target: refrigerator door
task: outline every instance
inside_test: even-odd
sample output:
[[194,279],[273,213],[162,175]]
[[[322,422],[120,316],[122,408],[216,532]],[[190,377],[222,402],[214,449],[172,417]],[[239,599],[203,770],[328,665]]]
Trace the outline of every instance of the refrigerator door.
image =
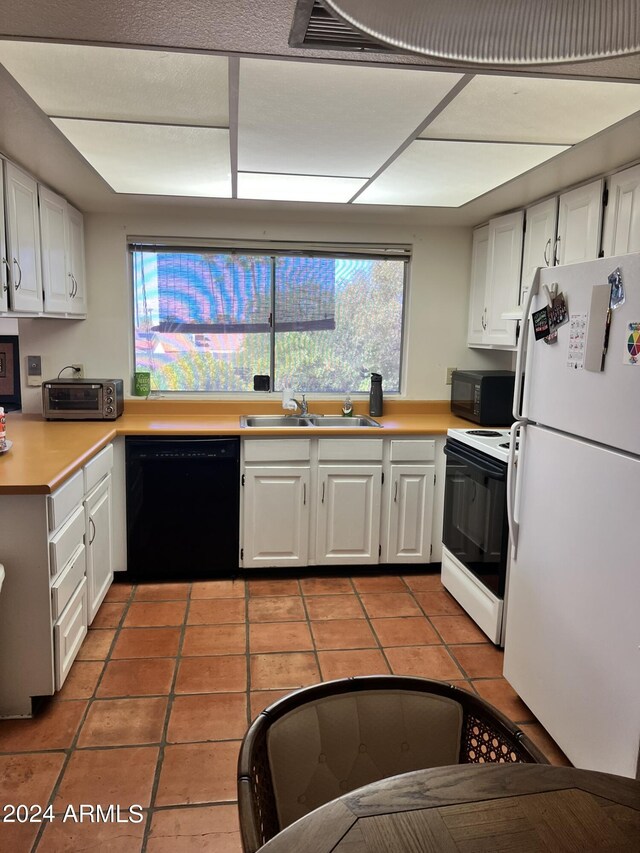
[[523,429],[518,463],[520,532],[517,557],[511,561],[506,612],[504,675],[574,764],[578,767],[635,777],[640,745],[640,506],[640,460],[538,427],[527,425]]
[[555,282],[566,297],[569,315],[584,315],[589,313],[593,285],[607,285],[608,274],[621,267],[626,297],[625,303],[612,312],[608,348],[602,373],[567,366],[571,323],[558,327],[558,341],[548,346],[544,340],[535,341],[531,322],[527,342],[523,412],[524,417],[531,421],[632,453],[640,454],[640,357],[636,366],[628,364],[629,323],[640,323],[640,254],[631,254],[561,267],[541,269],[539,293],[534,297],[532,311],[544,307],[546,300],[543,284],[550,288]]

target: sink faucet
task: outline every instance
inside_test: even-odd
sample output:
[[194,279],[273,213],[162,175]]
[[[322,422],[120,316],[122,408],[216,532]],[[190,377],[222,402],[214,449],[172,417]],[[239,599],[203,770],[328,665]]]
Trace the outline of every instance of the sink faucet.
[[308,413],[308,405],[306,399],[306,395],[302,393],[302,400],[300,401],[294,397],[290,398],[296,405],[299,409],[300,416],[306,416]]

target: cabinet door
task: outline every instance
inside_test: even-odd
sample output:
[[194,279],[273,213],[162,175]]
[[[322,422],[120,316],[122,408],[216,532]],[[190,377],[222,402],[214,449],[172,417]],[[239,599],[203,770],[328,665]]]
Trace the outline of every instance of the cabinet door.
[[421,563],[430,562],[434,490],[435,465],[401,465],[393,464],[391,468],[390,492],[386,543],[384,561],[388,563]]
[[111,497],[111,478],[108,474],[84,501],[85,510],[87,555],[88,605],[88,622],[91,623],[113,580],[112,537]]
[[318,469],[318,485],[316,559],[318,565],[341,564],[370,564],[379,562],[381,490],[382,465],[342,465],[330,466],[320,465]]
[[556,263],[560,265],[576,263],[594,259],[599,256],[602,215],[603,180],[599,179],[587,185],[568,192],[561,195],[559,201],[558,230],[556,256]]
[[6,165],[7,225],[9,261],[11,271],[10,298],[10,306],[13,310],[20,311],[41,312],[43,307],[41,268],[40,235],[38,212],[37,183],[30,176],[8,162]]
[[5,162],[0,159],[0,312],[8,310],[8,293],[10,277],[9,276],[9,263],[7,253],[4,210],[5,206],[4,177],[3,167]]
[[542,267],[547,267],[553,264],[557,229],[558,207],[558,197],[541,202],[526,209],[526,226],[524,238],[523,260],[521,280],[520,305],[525,304],[527,293],[537,268]]
[[86,298],[85,256],[84,243],[84,222],[82,214],[71,206],[67,204],[68,234],[68,256],[69,266],[68,273],[71,280],[71,296],[68,309],[69,313],[78,314],[85,314],[87,309]]
[[608,205],[605,212],[603,244],[604,257],[640,251],[640,164],[612,176],[609,182],[609,192]]
[[41,185],[38,189],[42,261],[42,279],[44,294],[44,310],[48,312],[67,312],[72,290],[70,277],[68,273],[68,262],[66,249],[67,241],[67,204],[65,200]]
[[243,501],[243,553],[242,564],[246,567],[306,566],[308,561],[310,478],[310,466],[302,466],[272,467],[247,467],[244,474]]
[[473,239],[469,310],[468,333],[468,345],[478,345],[483,343],[484,333],[486,322],[486,304],[485,299],[486,289],[489,233],[489,225],[474,230]]
[[486,327],[483,340],[485,344],[514,347],[516,343],[516,323],[512,320],[503,320],[501,315],[518,304],[521,272],[524,212],[520,211],[490,221],[489,226]]

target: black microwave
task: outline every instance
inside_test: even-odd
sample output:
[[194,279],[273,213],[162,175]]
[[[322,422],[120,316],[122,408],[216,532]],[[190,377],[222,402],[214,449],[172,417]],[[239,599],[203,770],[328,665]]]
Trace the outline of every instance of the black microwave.
[[456,370],[452,372],[451,391],[451,413],[483,426],[510,426],[514,419],[512,414],[515,379],[515,373],[511,371]]
[[57,379],[44,382],[42,386],[43,408],[43,416],[49,420],[113,420],[123,414],[124,406],[123,379]]

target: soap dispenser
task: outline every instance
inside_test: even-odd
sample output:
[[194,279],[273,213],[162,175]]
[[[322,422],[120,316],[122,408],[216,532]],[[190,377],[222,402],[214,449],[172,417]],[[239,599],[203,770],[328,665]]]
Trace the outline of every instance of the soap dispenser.
[[383,408],[382,375],[377,373],[371,373],[371,382],[369,402],[369,414],[374,417],[378,416],[382,416]]
[[350,394],[347,394],[343,403],[342,408],[342,413],[344,417],[351,417],[353,414],[353,405],[351,399]]

